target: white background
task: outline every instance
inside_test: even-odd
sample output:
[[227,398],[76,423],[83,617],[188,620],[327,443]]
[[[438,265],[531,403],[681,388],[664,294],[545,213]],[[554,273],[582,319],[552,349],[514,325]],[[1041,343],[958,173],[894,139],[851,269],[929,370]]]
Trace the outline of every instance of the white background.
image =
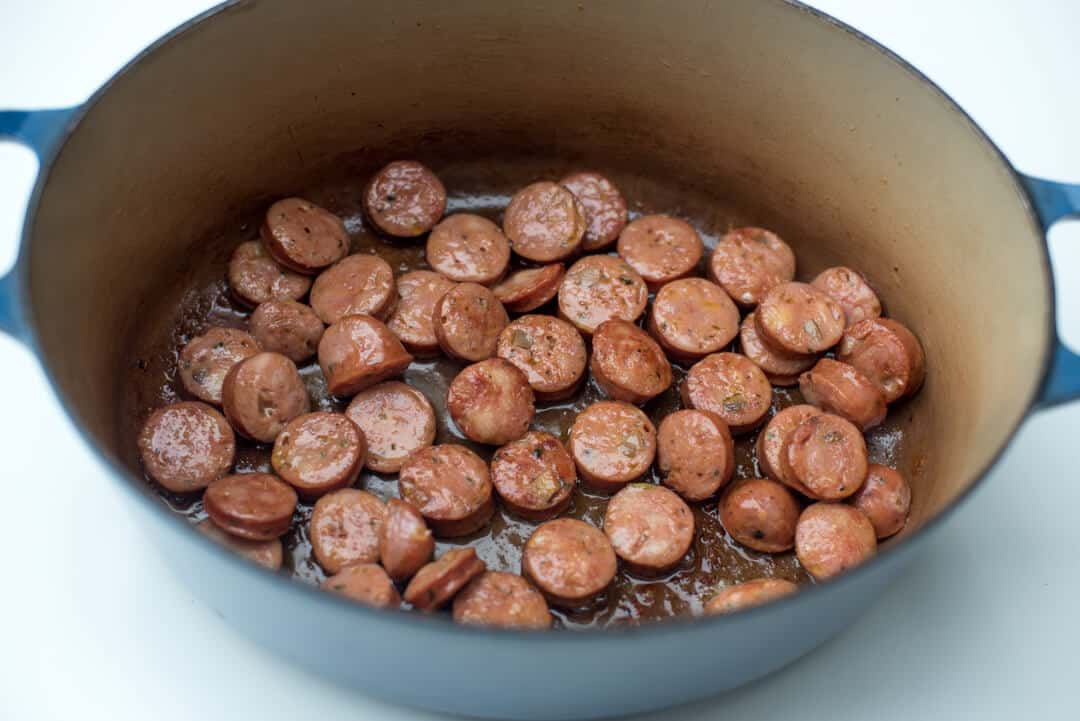
[[[0,719],[130,720],[362,718],[427,719],[435,716],[385,704],[328,684],[268,655],[239,637],[167,574],[128,516],[126,505],[64,419],[33,358],[16,343],[0,336],[0,475],[7,504],[2,531],[4,561],[0,589]],[[1080,718],[1080,686],[1075,675],[1080,636],[1080,561],[1080,404],[1032,417],[986,486],[938,534],[914,568],[848,632],[782,673],[727,696],[664,715],[667,719],[932,719]],[[1080,2],[822,0],[815,4],[883,42],[936,80],[973,115],[1019,168],[1035,174],[1080,181]],[[204,0],[3,2],[0,29],[0,108],[48,107],[78,103],[142,47],[211,3]],[[26,150],[0,143],[0,269],[10,264],[35,162]],[[1053,235],[1063,333],[1080,347],[1080,228],[1059,226]]]

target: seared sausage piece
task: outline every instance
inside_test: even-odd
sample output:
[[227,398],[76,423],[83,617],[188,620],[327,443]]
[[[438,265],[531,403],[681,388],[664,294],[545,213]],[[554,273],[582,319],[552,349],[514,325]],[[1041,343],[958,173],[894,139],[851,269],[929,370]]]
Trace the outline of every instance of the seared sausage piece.
[[723,350],[734,339],[739,327],[739,311],[721,287],[702,278],[685,278],[665,284],[656,294],[648,316],[648,331],[672,357],[678,360],[693,362],[709,354]]
[[790,435],[781,457],[790,472],[810,493],[812,497],[828,500],[838,500],[852,495],[863,483],[866,477],[868,465],[865,441],[860,430],[847,420],[835,415],[825,413],[807,418]]
[[152,413],[141,429],[137,442],[143,466],[148,476],[162,486],[175,493],[187,493],[202,489],[223,476],[232,468],[236,447],[234,432],[224,417],[214,408],[199,402],[178,402],[158,409]]
[[843,309],[836,301],[808,284],[791,282],[776,286],[765,295],[755,313],[756,328],[762,339],[771,346],[791,353],[808,354],[823,352],[839,342],[844,333],[845,321]]
[[327,328],[319,344],[318,359],[330,393],[339,396],[349,396],[404,372],[413,359],[386,325],[371,316],[361,315],[349,315]]
[[843,266],[835,266],[822,271],[811,283],[814,287],[830,296],[844,309],[847,328],[860,321],[880,317],[882,308],[878,297],[865,278],[858,272]]
[[864,431],[879,425],[884,420],[887,410],[884,396],[880,389],[851,365],[823,357],[813,368],[800,376],[799,384],[801,393],[807,402],[850,421]]
[[619,491],[610,499],[604,517],[603,528],[617,556],[622,559],[632,572],[643,575],[655,575],[667,572],[677,566],[688,552],[694,538],[694,520],[692,511],[678,495],[665,487],[647,483],[632,483]]
[[496,354],[514,365],[524,373],[537,399],[543,401],[559,400],[575,393],[583,378],[586,366],[587,354],[584,340],[574,327],[561,319],[544,315],[525,315],[515,320],[505,327],[498,338]]
[[632,268],[619,258],[603,255],[582,257],[567,270],[558,293],[559,314],[588,336],[604,321],[615,318],[633,322],[644,312],[648,297],[648,290],[643,280]]
[[590,362],[590,369],[594,378],[607,395],[613,399],[638,404],[644,403],[665,391],[672,383],[672,372],[670,364],[660,346],[646,333],[633,323],[617,319],[612,319],[599,324],[593,336],[593,352]]
[[521,629],[546,629],[552,625],[551,615],[543,595],[521,576],[511,573],[487,571],[474,578],[453,600],[453,620],[459,624]]
[[263,350],[280,353],[296,363],[300,363],[314,356],[324,330],[323,323],[309,306],[290,300],[273,300],[260,304],[251,316],[249,324],[253,336]]
[[491,460],[491,474],[492,482],[505,507],[521,517],[535,521],[545,520],[558,515],[570,504],[577,478],[574,461],[558,439],[547,432],[531,431],[521,438],[498,449]]
[[490,285],[498,281],[505,274],[510,258],[510,247],[507,238],[496,224],[484,217],[466,213],[459,213],[446,218],[435,226],[428,238],[426,248],[426,259],[431,268],[454,281]]
[[508,311],[516,313],[528,313],[551,301],[557,294],[565,272],[565,266],[559,263],[521,270],[511,273],[508,277],[493,288],[493,292]]
[[392,498],[387,501],[387,514],[382,533],[380,547],[380,555],[381,563],[392,579],[400,581],[412,576],[431,559],[435,546],[433,535],[419,512],[411,505],[397,498]]
[[323,268],[328,267],[347,255],[350,244],[349,237],[341,218],[309,201],[299,198],[287,198],[275,203],[268,209],[259,233],[267,250],[277,263],[298,273],[313,275]]
[[850,327],[845,333],[836,358],[853,366],[881,389],[888,403],[913,394],[922,386],[925,374],[925,356],[921,344],[911,331],[898,322],[885,318],[877,318],[862,321]]
[[313,499],[332,491],[349,486],[357,479],[364,462],[366,445],[363,433],[344,414],[320,411],[299,416],[288,423],[275,440],[271,461],[275,472],[288,483],[306,500]]
[[246,473],[226,476],[215,481],[208,486],[203,496],[204,508],[212,521],[223,530],[231,535],[255,541],[264,541],[278,538],[289,530],[298,500],[296,492],[288,485],[271,474],[261,473]]
[[395,608],[400,606],[401,598],[391,579],[382,567],[372,562],[344,567],[340,572],[325,579],[320,586],[325,590],[340,594],[354,601],[378,608]]
[[586,229],[581,248],[587,252],[593,252],[609,245],[616,240],[627,222],[627,207],[623,197],[615,185],[603,175],[595,172],[577,172],[562,178],[559,182],[575,196],[583,209],[586,222]]
[[651,421],[641,410],[625,402],[613,401],[601,401],[592,404],[579,413],[570,430],[568,447],[582,478],[591,486],[601,491],[615,491],[646,473],[651,465],[656,454],[656,431]]
[[263,443],[273,443],[277,436],[290,420],[308,412],[310,402],[305,385],[293,361],[281,354],[265,352],[249,358],[235,365],[226,377],[223,385],[222,399],[225,416],[238,434]]
[[666,215],[651,215],[638,218],[627,225],[620,234],[617,245],[617,252],[646,282],[651,289],[657,289],[665,283],[687,276],[694,272],[703,254],[703,244],[697,232],[685,221]]
[[438,342],[444,353],[453,358],[468,362],[475,362],[489,358],[495,354],[498,337],[509,321],[506,311],[490,289],[476,283],[466,282],[453,287],[437,303],[434,314],[434,325]]
[[365,190],[364,199],[364,209],[368,218],[381,232],[391,236],[407,238],[416,237],[430,231],[445,213],[447,198],[445,188],[440,180],[430,169],[416,161],[396,161],[388,164],[377,172]]
[[718,241],[709,262],[709,274],[727,293],[734,301],[745,307],[752,307],[760,303],[767,292],[775,286],[792,280],[795,273],[795,257],[790,247],[774,233],[760,228],[745,227],[731,230]]
[[463,446],[447,444],[433,446],[417,451],[410,456],[402,467],[399,476],[399,489],[402,499],[414,506],[423,516],[437,536],[446,538],[467,535],[486,525],[495,509],[488,466],[479,456]]
[[772,387],[762,371],[744,356],[732,353],[717,353],[708,356],[691,367],[682,386],[682,397],[685,406],[714,413],[727,423],[732,434],[737,435],[751,430],[759,425],[766,417],[772,401]]
[[347,315],[366,314],[385,321],[394,308],[397,298],[392,268],[386,261],[376,255],[357,254],[346,257],[324,271],[316,278],[311,290],[310,303],[316,315],[327,325],[335,323]]
[[208,517],[195,526],[196,530],[209,538],[239,555],[253,562],[270,570],[275,571],[281,568],[283,560],[283,547],[279,538],[262,541],[255,541],[228,534]]
[[501,445],[520,437],[528,430],[535,411],[533,393],[524,374],[514,365],[500,358],[492,358],[468,366],[456,375],[448,389],[446,407],[459,431],[467,438],[478,443]]
[[229,285],[235,298],[244,305],[252,307],[271,300],[300,299],[308,292],[312,284],[310,277],[296,273],[280,266],[270,256],[259,241],[250,241],[239,244],[230,259],[227,275]]
[[613,580],[617,569],[617,559],[611,543],[602,531],[580,520],[568,518],[561,518],[542,523],[532,534],[524,546],[521,563],[522,572],[545,596],[554,605],[575,608],[587,605],[609,586]]
[[562,186],[547,180],[526,186],[514,195],[506,209],[503,221],[503,229],[515,253],[528,260],[540,263],[548,263],[565,259],[578,251],[581,245],[586,227],[583,208],[571,192]]
[[455,284],[438,273],[420,270],[406,273],[397,279],[397,291],[398,299],[394,310],[387,322],[388,327],[397,336],[408,351],[418,357],[430,357],[438,354],[439,346],[434,326],[435,309],[439,301]]
[[734,471],[734,451],[733,440],[726,423],[716,415],[707,411],[684,409],[665,416],[659,426],[657,436],[657,463],[664,484],[689,501],[701,501],[713,495],[729,481]]
[[803,567],[817,580],[824,580],[835,576],[866,561],[876,553],[877,544],[873,525],[862,512],[846,504],[820,502],[807,507],[800,515],[796,529],[795,549],[798,559]]
[[310,540],[316,560],[327,574],[335,574],[349,565],[375,563],[380,559],[380,542],[387,514],[386,506],[379,498],[368,492],[352,488],[344,488],[324,495],[315,503],[310,520]]
[[356,395],[344,413],[362,430],[367,442],[366,467],[378,473],[396,473],[410,453],[433,444],[436,434],[436,422],[433,408],[425,396],[418,390],[398,381],[388,381],[369,388]]
[[760,578],[733,585],[723,589],[706,602],[704,609],[707,614],[712,615],[730,613],[765,604],[794,593],[798,592],[798,585],[783,579]]
[[848,501],[865,515],[873,526],[878,539],[883,539],[899,532],[905,526],[911,503],[911,488],[902,475],[895,470],[878,464],[871,464],[868,468],[866,481]]
[[771,346],[761,338],[758,332],[754,313],[750,313],[742,322],[739,332],[741,352],[762,369],[768,379],[773,385],[786,386],[798,384],[799,374],[813,366],[817,358],[815,354],[796,354]]
[[418,610],[425,612],[430,612],[442,607],[448,602],[467,584],[486,570],[486,563],[477,557],[474,547],[450,549],[438,559],[427,564],[415,575],[406,588],[404,598]]
[[784,457],[788,440],[797,427],[811,417],[822,415],[824,411],[807,404],[799,404],[782,409],[773,417],[757,437],[755,448],[756,457],[761,470],[766,476],[782,482],[794,490],[813,499],[814,494],[797,479]]
[[755,550],[768,553],[778,553],[792,548],[794,544],[795,530],[801,508],[786,486],[776,481],[768,479],[747,479],[732,486],[725,494],[720,503],[719,516],[722,524],[729,535],[740,544]]
[[235,364],[259,353],[260,348],[256,339],[246,332],[231,328],[215,327],[189,341],[181,351],[178,364],[178,373],[186,392],[205,402],[222,405],[222,387],[225,377]]

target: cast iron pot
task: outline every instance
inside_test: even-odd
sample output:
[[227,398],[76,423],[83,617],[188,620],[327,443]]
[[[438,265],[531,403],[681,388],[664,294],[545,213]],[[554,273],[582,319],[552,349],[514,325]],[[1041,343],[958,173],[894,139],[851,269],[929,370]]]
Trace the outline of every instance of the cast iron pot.
[[[169,560],[197,594],[243,632],[276,652],[337,681],[401,703],[478,716],[532,718],[594,717],[659,708],[721,692],[780,668],[835,634],[868,607],[993,464],[1030,411],[1080,394],[1080,360],[1055,338],[1053,285],[1043,233],[1055,220],[1080,213],[1080,188],[1018,174],[965,113],[927,79],[873,41],[810,8],[780,0],[703,3],[564,1],[512,4],[479,0],[450,3],[261,0],[226,4],[181,27],[143,53],[82,106],[65,110],[0,113],[0,134],[29,144],[42,158],[16,268],[0,282],[0,326],[37,352],[62,402]],[[929,381],[912,405],[913,437],[923,452],[921,471],[913,477],[915,504],[908,534],[855,571],[779,602],[741,614],[616,631],[530,634],[460,628],[442,619],[371,610],[259,570],[198,535],[164,507],[130,461],[132,440],[118,434],[117,401],[141,307],[214,223],[270,193],[305,187],[344,151],[379,147],[414,148],[451,142],[489,154],[525,146],[550,155],[636,166],[661,178],[710,187],[771,227],[797,229],[800,263],[856,262],[877,284],[893,315],[914,328],[926,346]]]

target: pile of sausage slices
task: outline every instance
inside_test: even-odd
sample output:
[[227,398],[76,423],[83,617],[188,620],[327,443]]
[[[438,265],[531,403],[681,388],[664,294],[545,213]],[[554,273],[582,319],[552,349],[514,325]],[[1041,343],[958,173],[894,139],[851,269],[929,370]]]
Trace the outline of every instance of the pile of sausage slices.
[[[626,202],[610,180],[592,171],[528,185],[511,198],[502,226],[467,212],[444,217],[447,196],[441,181],[421,163],[401,160],[380,169],[363,193],[368,222],[388,237],[426,237],[427,269],[395,275],[378,255],[353,254],[343,221],[310,201],[289,197],[268,207],[258,240],[237,247],[227,270],[231,292],[253,310],[248,331],[214,327],[181,349],[178,372],[187,393],[199,400],[176,402],[152,413],[137,440],[148,477],[175,493],[204,492],[203,532],[263,565],[277,569],[299,498],[315,502],[308,531],[316,561],[328,575],[323,587],[365,604],[432,611],[451,603],[455,621],[532,629],[552,626],[548,604],[580,609],[605,591],[620,568],[654,578],[677,566],[690,549],[696,529],[689,505],[720,494],[719,519],[735,542],[764,553],[795,550],[800,563],[817,580],[834,576],[875,554],[877,540],[899,532],[911,506],[909,483],[894,469],[868,463],[864,432],[883,421],[888,404],[918,391],[924,375],[924,350],[908,328],[881,316],[881,302],[862,275],[846,267],[830,267],[809,283],[793,282],[796,260],[790,246],[769,230],[745,227],[726,232],[705,264],[703,242],[691,225],[668,215],[650,215],[628,222]],[[538,524],[523,548],[521,575],[491,571],[469,546],[433,558],[435,539],[472,535],[490,521],[497,499],[509,511]],[[398,378],[413,360],[442,353],[464,364],[447,391],[448,412],[461,435],[496,448],[490,464],[464,445],[434,445],[437,424],[430,400]],[[587,371],[607,397],[579,413],[565,440],[530,429],[536,403],[562,400],[579,390]],[[729,484],[734,468],[733,435],[753,433],[767,420],[773,387],[797,384],[806,402],[776,413],[757,435],[756,456],[763,477]],[[720,589],[704,608],[723,614],[796,591],[788,580],[759,579]],[[352,399],[344,413],[313,412],[296,364],[316,355],[330,393]],[[579,482],[610,496],[601,528],[563,516]],[[690,367],[681,388],[682,407],[654,425],[640,407],[673,383],[671,359]],[[235,434],[272,446],[272,473],[233,473]],[[398,476],[399,498],[386,501],[352,486],[363,468]],[[656,464],[663,484],[636,482]],[[557,298],[558,315],[531,313]],[[528,267],[507,274],[512,252]],[[741,353],[726,352],[737,336]],[[694,276],[706,264],[709,278]]]

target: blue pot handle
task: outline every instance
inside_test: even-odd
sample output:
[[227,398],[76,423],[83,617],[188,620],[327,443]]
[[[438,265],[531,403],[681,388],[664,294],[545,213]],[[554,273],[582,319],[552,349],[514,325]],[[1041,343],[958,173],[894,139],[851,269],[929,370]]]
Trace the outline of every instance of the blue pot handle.
[[[0,140],[14,140],[22,143],[34,151],[38,158],[40,167],[46,167],[59,140],[66,132],[76,107],[36,111],[0,111]],[[28,330],[24,301],[24,255],[21,250],[15,265],[8,274],[0,278],[0,330],[22,340],[27,340]]]
[[[1061,183],[1019,174],[1020,179],[1027,188],[1032,204],[1045,230],[1061,219],[1080,216],[1080,185]],[[1059,404],[1080,397],[1080,356],[1067,348],[1059,337],[1056,341],[1050,368],[1036,404],[1038,406],[1047,406]]]

